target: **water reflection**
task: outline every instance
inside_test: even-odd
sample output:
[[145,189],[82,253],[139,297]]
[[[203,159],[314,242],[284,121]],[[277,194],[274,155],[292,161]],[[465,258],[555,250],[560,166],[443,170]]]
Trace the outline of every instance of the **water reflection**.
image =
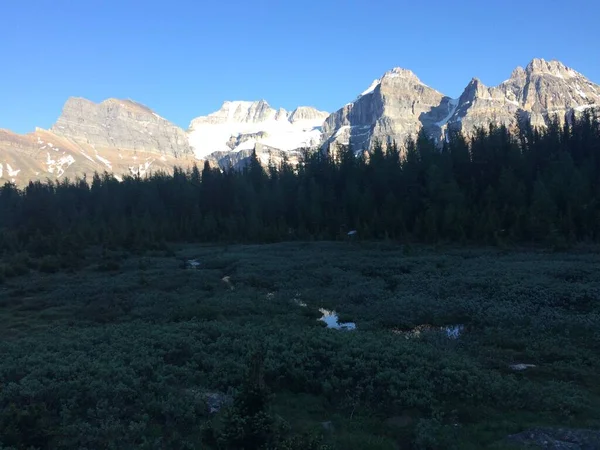
[[328,329],[329,328],[343,330],[352,330],[356,329],[356,324],[353,322],[339,322],[338,314],[334,311],[331,311],[322,308],[318,310],[322,313],[322,318],[316,319],[326,323]]

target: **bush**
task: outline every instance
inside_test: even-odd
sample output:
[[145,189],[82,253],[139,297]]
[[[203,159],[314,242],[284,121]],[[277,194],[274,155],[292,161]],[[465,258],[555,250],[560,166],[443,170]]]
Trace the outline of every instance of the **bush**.
[[19,253],[6,257],[4,265],[4,273],[7,278],[21,276],[26,274],[30,272],[30,267],[35,266],[32,262],[27,253]]
[[119,263],[115,261],[106,261],[101,263],[97,266],[96,270],[100,272],[109,272],[118,271],[122,268],[121,267]]
[[50,443],[53,436],[53,422],[51,414],[44,403],[38,402],[25,405],[16,405],[12,402],[8,407],[6,413],[0,416],[0,434],[3,445],[14,446],[21,448],[51,448]]
[[54,256],[45,256],[39,261],[38,271],[46,273],[55,273],[59,271],[61,266],[59,258]]

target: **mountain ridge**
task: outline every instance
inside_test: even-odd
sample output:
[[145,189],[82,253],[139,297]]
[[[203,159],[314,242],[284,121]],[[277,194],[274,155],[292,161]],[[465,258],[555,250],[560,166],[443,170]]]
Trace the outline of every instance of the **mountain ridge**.
[[525,67],[517,66],[506,80],[495,86],[487,86],[477,77],[472,78],[457,98],[452,98],[423,83],[413,71],[396,66],[375,80],[353,100],[330,114],[310,106],[299,106],[290,111],[283,108],[274,108],[264,99],[252,101],[224,101],[218,111],[193,118],[185,130],[157,114],[150,107],[131,99],[109,98],[97,103],[81,97],[68,97],[57,120],[48,130],[37,128],[33,132],[19,135],[8,130],[0,130],[0,180],[24,184],[29,180],[80,176],[84,173],[108,171],[120,178],[125,175],[142,175],[158,170],[170,171],[174,165],[188,167],[197,162],[208,161],[214,165],[239,167],[252,151],[256,150],[261,161],[279,162],[286,154],[296,161],[301,148],[326,148],[330,146],[352,144],[357,151],[371,147],[376,140],[403,143],[406,138],[415,137],[422,128],[439,143],[452,131],[468,134],[491,121],[514,128],[518,117],[525,117],[535,126],[545,126],[554,114],[562,121],[569,113],[578,113],[600,107],[600,86],[560,61],[534,58]]
[[516,127],[517,115],[529,119],[534,126],[546,126],[555,114],[563,122],[567,114],[600,107],[600,86],[588,80],[585,76],[557,60],[547,61],[541,58],[534,58],[524,68],[519,66],[512,71],[510,78],[495,86],[486,86],[478,77],[473,77],[458,98],[451,98],[424,84],[412,71],[399,68],[392,69],[376,80],[352,102],[345,105],[328,117],[324,126],[323,147],[352,144],[355,149],[370,148],[375,141],[395,141],[402,144],[407,137],[415,138],[422,128],[439,143],[445,139],[450,131],[457,131],[469,135],[477,128],[492,122],[510,127]]

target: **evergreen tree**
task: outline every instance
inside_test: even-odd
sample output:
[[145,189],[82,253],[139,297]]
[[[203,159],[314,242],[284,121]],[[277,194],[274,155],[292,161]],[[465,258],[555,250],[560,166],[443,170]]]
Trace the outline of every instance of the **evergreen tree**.
[[440,147],[421,130],[415,140],[409,139],[399,148],[394,141],[385,145],[376,142],[367,156],[348,145],[326,152],[304,150],[297,168],[285,157],[277,168],[272,160],[265,171],[254,151],[243,170],[214,168],[206,161],[201,171],[195,166],[186,171],[175,167],[172,174],[156,173],[150,176],[125,176],[121,182],[107,172],[71,180],[32,182],[20,189],[10,182],[0,187],[0,252],[30,251],[34,255],[54,254],[75,255],[68,247],[100,244],[137,250],[156,247],[160,242],[186,240],[194,241],[267,242],[283,239],[338,239],[351,229],[358,229],[364,238],[387,238],[432,242],[438,240],[483,242],[514,241],[547,241],[550,235],[568,242],[600,239],[600,124],[597,117],[589,113],[570,115],[562,126],[554,117],[545,128],[535,128],[520,116],[515,134],[502,125],[479,129],[469,140],[456,131],[451,131]]

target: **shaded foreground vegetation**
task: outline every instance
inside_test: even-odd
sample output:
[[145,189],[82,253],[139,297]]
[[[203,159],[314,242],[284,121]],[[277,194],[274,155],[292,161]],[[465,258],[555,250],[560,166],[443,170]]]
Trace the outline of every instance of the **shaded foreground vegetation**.
[[[600,329],[600,258],[596,251],[575,249],[568,253],[487,249],[424,248],[381,243],[298,243],[261,245],[209,246],[185,245],[136,255],[93,247],[80,251],[78,270],[65,270],[48,262],[47,256],[15,255],[9,267],[22,267],[0,286],[0,448],[89,448],[132,449],[136,448],[427,449],[508,448],[502,438],[531,426],[600,427]],[[319,320],[319,308],[336,309],[341,320],[357,322],[356,331],[327,330]],[[409,339],[403,332],[425,324],[437,327],[461,324],[465,329],[457,340],[433,330]],[[210,396],[233,399],[216,413],[209,413]],[[527,370],[513,371],[510,364],[535,364]],[[201,263],[195,271],[185,267],[190,258]]]

